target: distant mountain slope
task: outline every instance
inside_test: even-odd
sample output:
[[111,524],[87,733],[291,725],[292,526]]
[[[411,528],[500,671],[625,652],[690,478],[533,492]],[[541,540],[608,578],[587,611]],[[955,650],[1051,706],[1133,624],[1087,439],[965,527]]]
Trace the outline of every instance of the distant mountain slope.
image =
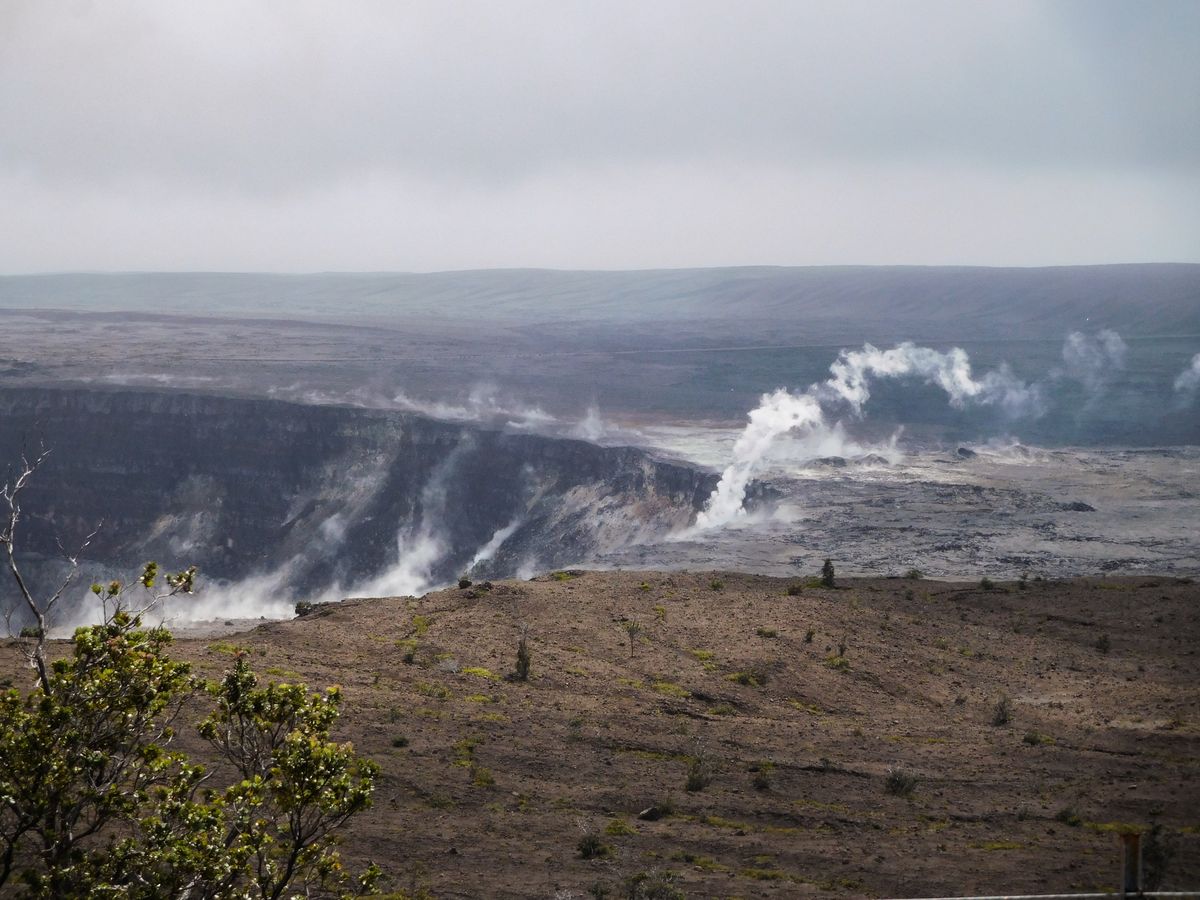
[[80,274],[0,277],[0,308],[53,308],[95,311],[122,310],[195,315],[301,319],[401,325],[405,322],[456,319],[542,326],[578,322],[601,328],[633,322],[677,322],[683,328],[719,336],[844,334],[867,322],[877,331],[899,330],[931,337],[1039,337],[1072,329],[1110,327],[1127,335],[1200,334],[1200,264],[1130,264],[1020,269],[966,267],[893,267],[729,268],[607,272],[496,270],[418,274],[361,273],[300,275],[175,273]]

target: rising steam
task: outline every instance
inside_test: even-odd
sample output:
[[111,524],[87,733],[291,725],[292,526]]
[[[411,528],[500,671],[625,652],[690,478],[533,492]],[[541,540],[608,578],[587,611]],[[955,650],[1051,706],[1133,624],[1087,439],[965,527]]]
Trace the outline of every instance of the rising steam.
[[1004,365],[977,378],[973,375],[968,355],[959,348],[944,352],[906,342],[884,351],[867,344],[860,350],[842,351],[830,368],[832,377],[797,394],[782,388],[763,396],[759,406],[749,414],[749,422],[734,446],[733,457],[702,512],[697,517],[695,528],[701,530],[724,526],[743,513],[746,488],[768,458],[769,451],[783,435],[799,432],[809,443],[825,444],[842,433],[840,422],[831,419],[831,413],[841,405],[857,418],[869,399],[871,379],[916,377],[939,387],[947,393],[951,405],[960,408],[969,404],[996,405],[1012,416],[1040,414],[1044,409],[1038,386],[1026,385]]
[[1079,382],[1085,388],[1090,402],[1099,399],[1116,373],[1124,369],[1127,346],[1121,337],[1114,330],[1100,330],[1093,338],[1080,332],[1072,332],[1065,338],[1062,354],[1065,375]]
[[1189,367],[1184,369],[1174,381],[1174,390],[1188,399],[1200,393],[1200,352],[1193,356]]

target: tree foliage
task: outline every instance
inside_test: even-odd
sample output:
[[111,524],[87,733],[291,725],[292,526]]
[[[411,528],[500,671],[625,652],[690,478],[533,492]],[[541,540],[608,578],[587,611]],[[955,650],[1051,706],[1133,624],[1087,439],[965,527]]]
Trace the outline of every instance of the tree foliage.
[[[91,588],[104,606],[103,623],[76,629],[65,656],[49,661],[46,617],[65,587],[39,603],[22,578],[14,549],[20,516],[19,495],[45,454],[0,492],[11,512],[0,533],[19,592],[38,622],[26,639],[26,652],[37,679],[27,694],[15,688],[0,693],[0,890],[41,898],[256,898],[357,896],[371,891],[379,872],[373,865],[356,878],[344,869],[335,847],[338,828],[369,805],[377,767],[329,737],[342,699],[337,687],[315,695],[299,684],[260,684],[242,655],[219,682],[206,682],[169,654],[173,636],[164,628],[144,627],[141,613],[164,596],[193,591],[196,569],[165,576],[168,593],[155,595],[158,567],[149,563],[131,587],[116,581]],[[177,722],[186,714],[197,714],[204,704],[209,709],[196,728],[217,761],[209,767],[175,748]],[[131,608],[128,598],[136,587],[148,594],[142,609]]]

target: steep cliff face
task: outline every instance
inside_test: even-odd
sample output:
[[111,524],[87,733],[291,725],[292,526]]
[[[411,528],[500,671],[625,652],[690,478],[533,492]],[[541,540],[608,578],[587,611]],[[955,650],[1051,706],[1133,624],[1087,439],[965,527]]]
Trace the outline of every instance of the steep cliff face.
[[472,567],[480,575],[496,576],[584,561],[593,554],[686,524],[714,486],[712,474],[654,459],[638,450],[446,423],[390,411],[163,392],[16,389],[0,391],[0,465],[17,459],[23,448],[43,443],[53,451],[26,498],[28,551],[54,556],[58,538],[68,548],[102,520],[105,526],[86,555],[111,567],[132,567],[149,558],[168,564],[197,563],[208,576],[230,580],[281,571],[280,585],[295,596],[358,585],[378,594],[402,590],[412,581],[443,582]]

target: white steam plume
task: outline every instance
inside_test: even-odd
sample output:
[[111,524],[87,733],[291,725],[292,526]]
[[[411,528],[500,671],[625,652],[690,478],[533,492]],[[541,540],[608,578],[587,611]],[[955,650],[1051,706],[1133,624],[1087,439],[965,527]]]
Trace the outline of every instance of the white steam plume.
[[424,529],[420,529],[414,536],[397,536],[398,557],[396,563],[373,577],[356,584],[345,592],[348,596],[375,597],[418,595],[427,591],[433,584],[432,570],[444,553],[443,543]]
[[523,523],[519,517],[512,520],[508,525],[496,530],[490,539],[477,551],[468,567],[469,572],[479,565],[492,559],[504,543]]
[[601,417],[598,407],[594,404],[588,407],[584,418],[577,423],[569,432],[569,436],[596,443],[605,437],[609,430],[608,426]]
[[489,384],[478,384],[472,390],[463,404],[451,404],[440,402],[426,402],[411,398],[402,392],[396,394],[392,401],[396,407],[428,416],[432,418],[463,422],[476,422],[501,425],[518,430],[531,430],[550,426],[557,421],[555,417],[538,407],[530,407],[508,398],[502,397],[497,386]]
[[830,423],[826,405],[846,404],[856,416],[870,397],[871,378],[918,377],[945,390],[955,408],[971,403],[1000,406],[1011,416],[1042,413],[1043,408],[1039,388],[1022,383],[1005,365],[977,379],[973,376],[967,354],[957,347],[945,353],[906,342],[886,351],[867,344],[860,350],[842,351],[831,366],[832,378],[810,386],[804,393],[794,394],[783,388],[762,397],[759,407],[749,413],[749,422],[735,444],[732,459],[695,523],[695,531],[723,526],[744,513],[745,489],[766,460],[773,445],[784,435],[798,430],[811,446],[829,446],[825,438],[841,437],[839,422]]
[[1200,392],[1200,352],[1193,356],[1189,367],[1184,369],[1174,381],[1174,391],[1190,398]]
[[1114,373],[1124,369],[1127,346],[1118,333],[1105,329],[1090,337],[1078,331],[1070,333],[1064,341],[1062,352],[1066,375],[1080,382],[1093,400],[1097,398],[1105,391]]

